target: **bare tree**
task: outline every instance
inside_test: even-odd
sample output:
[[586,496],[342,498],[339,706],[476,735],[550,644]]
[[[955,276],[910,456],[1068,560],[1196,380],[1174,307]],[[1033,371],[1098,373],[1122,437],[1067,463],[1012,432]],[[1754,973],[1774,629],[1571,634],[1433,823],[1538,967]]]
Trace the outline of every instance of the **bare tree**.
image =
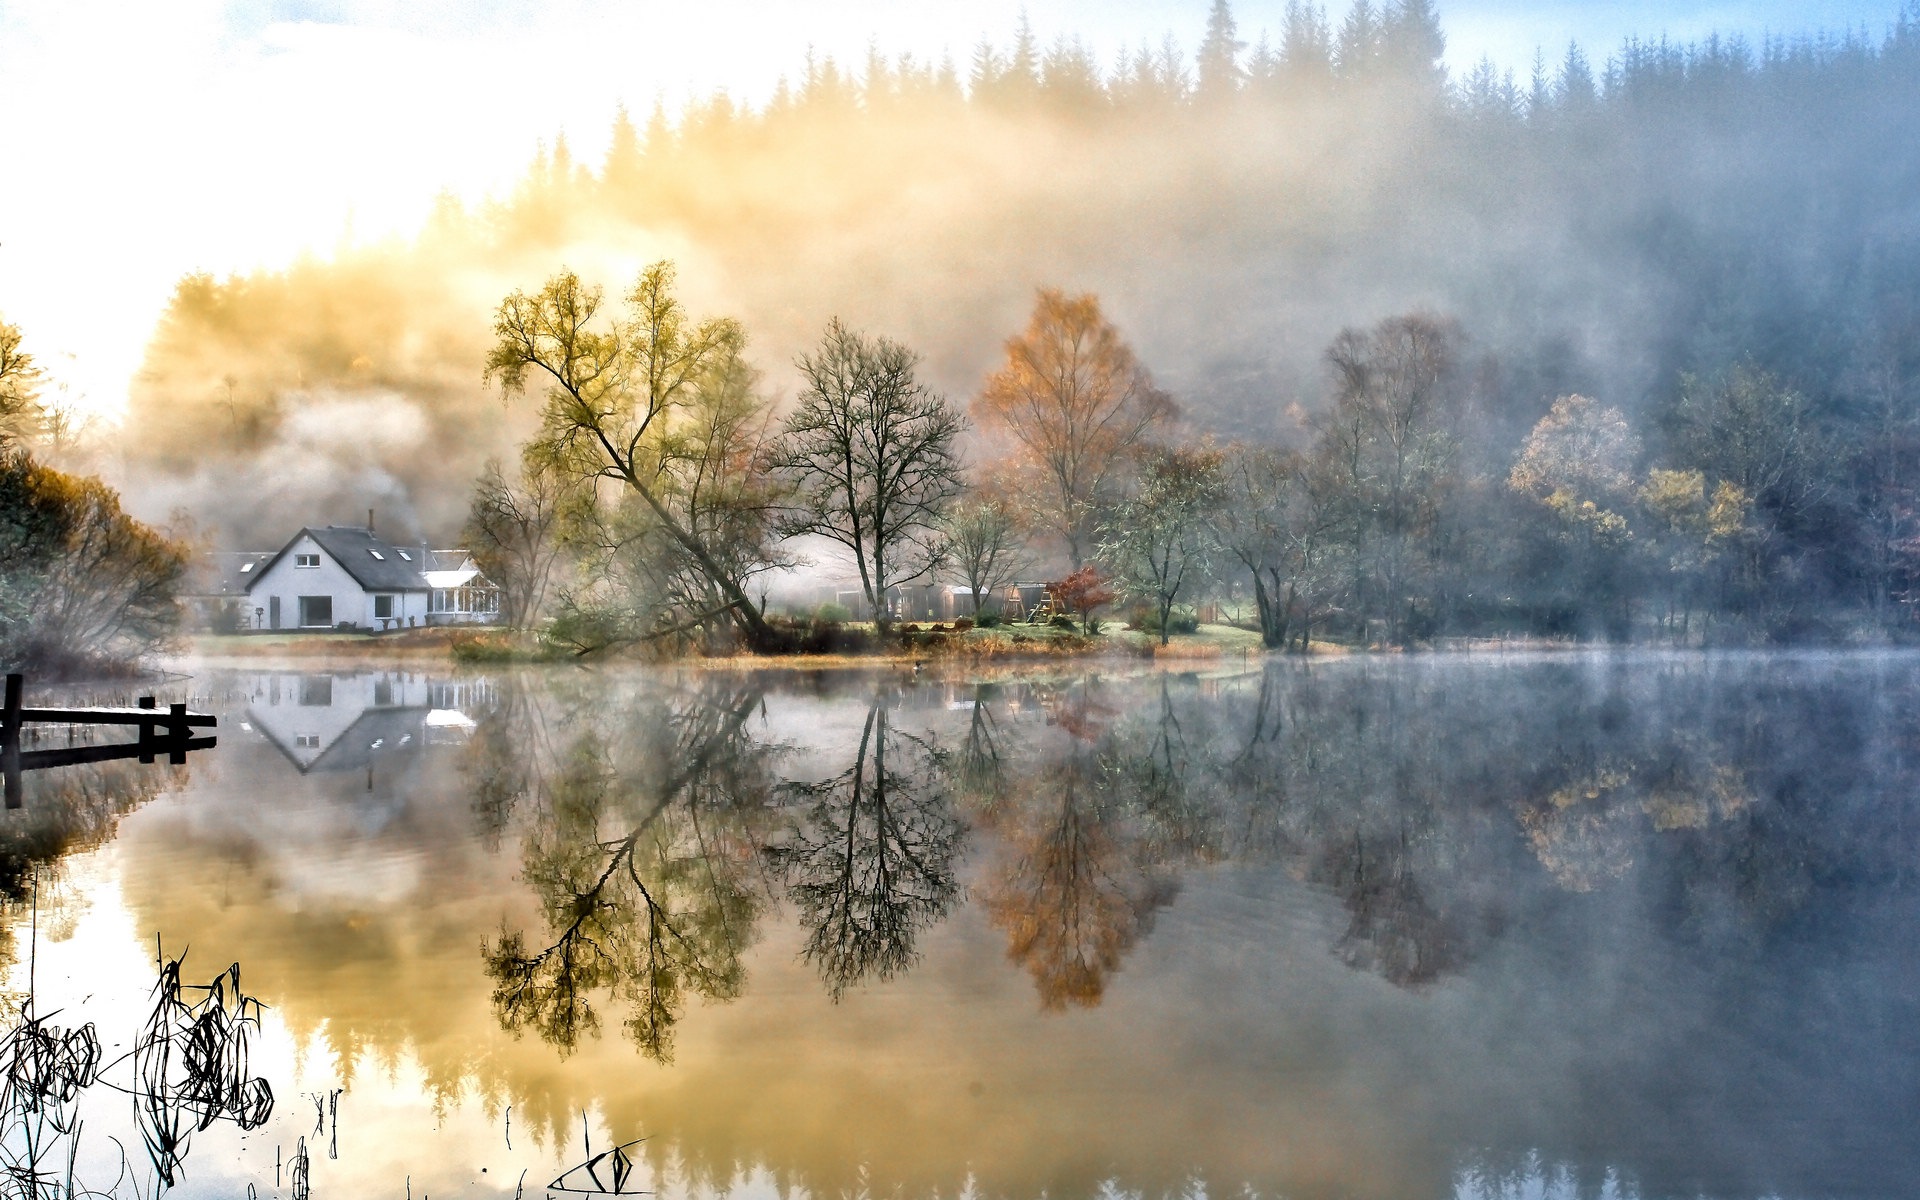
[[946,526],[949,562],[965,583],[971,593],[973,613],[980,614],[983,598],[1014,582],[1030,565],[1024,532],[1013,506],[996,497],[976,495],[957,504],[949,514]]
[[556,567],[565,551],[561,527],[570,492],[563,477],[552,465],[524,460],[517,479],[507,478],[498,459],[490,459],[476,484],[464,533],[471,554],[487,578],[502,589],[502,615],[510,627],[524,629],[536,625],[545,613]]
[[1015,444],[1019,475],[1037,519],[1064,539],[1071,565],[1078,569],[1093,546],[1103,509],[1117,500],[1134,448],[1174,419],[1178,410],[1169,396],[1158,388],[1114,326],[1103,315],[1092,293],[1071,297],[1056,289],[1041,289],[1027,329],[1006,343],[1007,364],[988,379],[972,408],[983,428],[1007,434]]
[[1240,446],[1231,450],[1225,463],[1224,498],[1215,513],[1214,528],[1225,555],[1250,575],[1263,644],[1272,649],[1286,648],[1297,635],[1299,648],[1306,649],[1316,606],[1324,601],[1331,576],[1332,550],[1344,516],[1327,473],[1315,461],[1295,451],[1269,446]]
[[1457,446],[1455,428],[1461,396],[1458,367],[1460,330],[1451,320],[1418,314],[1387,319],[1368,330],[1344,329],[1326,353],[1335,381],[1334,405],[1321,421],[1318,451],[1329,467],[1344,476],[1355,599],[1363,622],[1375,608],[1385,617],[1387,636],[1396,643],[1409,640],[1415,577],[1429,565],[1441,491],[1454,465]]
[[944,917],[960,894],[953,866],[967,831],[952,809],[947,753],[892,726],[884,703],[870,706],[854,762],[839,775],[823,782],[784,784],[795,818],[789,833],[766,849],[767,860],[779,870],[808,937],[802,953],[818,967],[835,1002],[863,980],[887,981],[916,963],[918,934]]
[[486,368],[511,393],[523,390],[530,374],[547,379],[542,429],[531,452],[576,476],[612,480],[633,494],[659,532],[711,588],[719,603],[704,618],[727,614],[755,645],[769,644],[773,637],[758,606],[750,599],[713,528],[702,529],[692,517],[702,457],[688,454],[689,411],[717,374],[737,373],[746,336],[736,321],[716,318],[694,325],[672,293],[674,270],[664,260],[645,269],[628,297],[624,318],[598,321],[603,294],[567,271],[553,277],[533,296],[517,291],[502,303],[495,317],[496,342]]
[[884,632],[888,623],[887,594],[892,587],[928,575],[944,554],[943,521],[946,507],[963,487],[956,443],[965,419],[915,378],[918,356],[901,344],[848,330],[837,318],[830,323],[817,350],[797,360],[806,384],[798,406],[785,422],[774,457],[795,485],[793,506],[778,526],[787,535],[817,535],[838,543],[852,553],[877,626]]

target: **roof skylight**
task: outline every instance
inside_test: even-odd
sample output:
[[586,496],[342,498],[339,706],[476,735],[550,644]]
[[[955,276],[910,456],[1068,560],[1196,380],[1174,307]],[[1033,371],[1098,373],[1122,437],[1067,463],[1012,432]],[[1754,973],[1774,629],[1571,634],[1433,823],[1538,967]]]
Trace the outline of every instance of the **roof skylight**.
[[377,560],[384,561],[384,557],[381,552],[375,549],[369,548],[370,555]]

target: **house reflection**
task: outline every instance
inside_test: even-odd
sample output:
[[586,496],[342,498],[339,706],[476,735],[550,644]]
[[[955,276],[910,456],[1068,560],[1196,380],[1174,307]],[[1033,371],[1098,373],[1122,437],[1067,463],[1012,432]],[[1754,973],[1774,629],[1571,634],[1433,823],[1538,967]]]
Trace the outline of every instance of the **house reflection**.
[[369,771],[385,757],[411,753],[426,745],[463,745],[477,725],[472,714],[491,706],[494,692],[490,680],[433,678],[416,672],[383,670],[317,673],[263,673],[250,677],[247,701],[248,727],[258,732],[302,773]]

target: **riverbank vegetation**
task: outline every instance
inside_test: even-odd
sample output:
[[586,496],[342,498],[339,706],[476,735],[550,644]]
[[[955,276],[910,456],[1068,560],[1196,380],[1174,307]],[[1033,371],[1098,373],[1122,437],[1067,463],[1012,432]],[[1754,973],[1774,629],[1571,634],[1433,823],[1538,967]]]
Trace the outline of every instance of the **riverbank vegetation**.
[[37,461],[34,451],[47,432],[48,415],[40,402],[41,374],[16,327],[0,322],[0,667],[56,674],[121,672],[168,641],[179,622],[175,594],[186,567],[187,546],[127,516],[117,493],[96,477],[73,475]]
[[[731,320],[698,325],[729,347],[716,364],[659,331],[694,327],[670,291],[672,267],[660,262],[642,274],[638,315],[597,324],[600,292],[559,275],[535,299],[517,292],[500,307],[495,365],[517,389],[534,366],[547,377],[541,435],[523,449],[528,471],[571,479],[570,522],[553,523],[535,557],[572,566],[550,622],[522,606],[523,624],[577,655],[615,646],[798,653],[889,651],[902,587],[957,584],[985,624],[1000,618],[1011,563],[1052,564],[1047,614],[1098,638],[1097,609],[1118,604],[1165,648],[1202,606],[1244,619],[1268,649],[1305,652],[1314,640],[1400,648],[1490,634],[1719,644],[1904,635],[1912,620],[1906,597],[1920,548],[1907,497],[1920,425],[1859,446],[1815,419],[1806,397],[1774,374],[1745,361],[1712,378],[1687,377],[1653,451],[1621,409],[1565,393],[1513,444],[1502,437],[1463,330],[1450,319],[1416,313],[1341,332],[1324,353],[1333,393],[1304,446],[1217,440],[1186,427],[1092,298],[1041,290],[1031,326],[1007,343],[1008,369],[991,377],[969,410],[989,434],[961,461],[962,411],[918,381],[913,351],[830,320],[819,349],[799,360],[808,388],[782,423],[738,360],[745,332]],[[766,581],[807,560],[807,538],[851,560],[872,634],[841,629],[852,612],[775,623],[767,613]],[[484,561],[519,561],[482,520],[501,488],[496,471],[482,479],[469,529]],[[989,640],[937,625],[921,636],[978,648]],[[1851,572],[1859,595],[1846,607],[1824,588]],[[1900,466],[1873,475],[1862,456],[1888,456]]]

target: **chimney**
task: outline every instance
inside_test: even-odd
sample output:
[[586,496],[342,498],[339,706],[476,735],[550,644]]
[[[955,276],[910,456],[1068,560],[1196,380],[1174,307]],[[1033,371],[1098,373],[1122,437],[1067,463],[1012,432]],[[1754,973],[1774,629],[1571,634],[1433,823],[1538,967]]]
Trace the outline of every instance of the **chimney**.
[[370,507],[368,511],[367,532],[370,538],[375,536],[375,510]]

